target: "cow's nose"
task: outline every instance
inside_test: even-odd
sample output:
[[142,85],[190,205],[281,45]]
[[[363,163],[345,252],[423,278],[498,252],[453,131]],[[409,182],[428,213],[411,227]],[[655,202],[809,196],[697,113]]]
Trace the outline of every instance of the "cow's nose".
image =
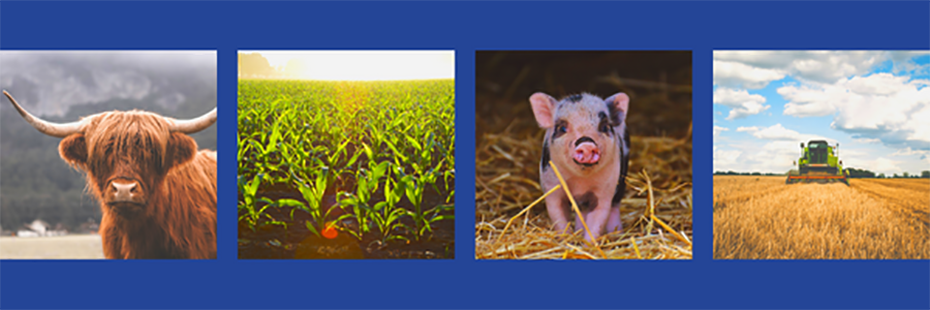
[[114,201],[132,201],[138,187],[136,182],[122,183],[115,181],[111,183],[114,193]]

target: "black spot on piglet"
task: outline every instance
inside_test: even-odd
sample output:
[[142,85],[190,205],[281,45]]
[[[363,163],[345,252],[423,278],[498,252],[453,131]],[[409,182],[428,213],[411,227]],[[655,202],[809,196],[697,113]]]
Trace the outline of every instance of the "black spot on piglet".
[[616,187],[614,196],[612,198],[612,202],[611,200],[612,205],[618,205],[621,201],[625,194],[625,178],[621,177],[620,181]]
[[584,97],[580,94],[573,94],[575,95],[571,95],[565,99],[568,100],[568,101],[574,103],[579,101]]
[[[628,173],[629,157],[628,153],[625,155],[621,155],[621,167],[619,181],[612,199],[612,205],[618,206],[622,199],[625,195],[625,186],[626,188],[625,179]],[[623,140],[619,142],[621,142],[621,154],[625,151],[628,152],[627,147],[628,149],[630,141],[629,138],[629,129],[623,133]]]
[[[588,192],[579,196],[575,196],[574,199],[578,207],[580,212],[585,216],[597,207],[598,200],[596,195],[592,192]],[[571,203],[568,197],[564,197],[562,201],[562,207],[564,214],[568,215],[571,214],[575,214],[571,207]],[[580,227],[576,227],[576,229],[580,229]]]
[[597,207],[597,196],[592,192],[588,192],[580,196],[575,196],[575,201],[578,205],[578,209],[583,213],[587,213]]
[[548,141],[545,141],[543,146],[542,153],[542,157],[540,165],[541,171],[545,172],[548,168],[550,159],[550,152],[548,144]]
[[613,126],[617,126],[621,124],[621,120],[626,118],[625,117],[624,112],[623,112],[616,107],[612,102],[606,102],[607,107],[609,112],[611,125]]
[[581,144],[585,142],[590,142],[596,145],[597,145],[596,141],[592,139],[593,138],[586,136],[584,136],[575,141],[575,145],[576,147]]

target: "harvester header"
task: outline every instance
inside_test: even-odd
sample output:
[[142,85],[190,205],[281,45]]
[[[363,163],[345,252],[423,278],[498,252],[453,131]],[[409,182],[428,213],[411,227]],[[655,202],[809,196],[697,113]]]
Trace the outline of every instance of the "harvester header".
[[826,140],[810,140],[805,148],[803,141],[800,145],[801,147],[801,156],[796,162],[797,166],[797,170],[790,171],[786,180],[786,184],[818,182],[816,183],[844,182],[844,184],[849,185],[846,172],[842,167],[842,162],[838,156],[838,143],[834,146],[829,145]]

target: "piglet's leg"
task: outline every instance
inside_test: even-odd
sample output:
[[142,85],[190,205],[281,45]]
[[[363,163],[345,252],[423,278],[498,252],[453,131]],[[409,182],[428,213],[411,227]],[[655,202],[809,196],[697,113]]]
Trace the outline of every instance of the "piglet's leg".
[[598,202],[598,206],[585,217],[586,223],[591,232],[591,235],[585,234],[585,240],[594,242],[592,241],[591,236],[592,235],[595,240],[603,234],[606,224],[607,224],[610,211],[610,203],[609,199],[603,199]]
[[619,204],[615,205],[610,208],[608,220],[606,230],[608,234],[615,231],[622,231],[622,221],[620,215],[620,211]]
[[564,232],[568,224],[567,215],[562,205],[562,201],[565,194],[561,189],[546,197],[547,210],[552,221],[555,227],[556,231],[560,232]]
[[[582,235],[586,236],[586,232],[584,232],[584,225],[581,220],[581,217],[577,216],[577,213],[575,217],[574,231],[576,232],[581,231]],[[584,217],[586,222],[587,222],[588,214],[589,216],[590,212],[586,213],[582,211],[582,216]],[[574,212],[570,205],[569,206],[569,212],[572,212],[574,215]]]

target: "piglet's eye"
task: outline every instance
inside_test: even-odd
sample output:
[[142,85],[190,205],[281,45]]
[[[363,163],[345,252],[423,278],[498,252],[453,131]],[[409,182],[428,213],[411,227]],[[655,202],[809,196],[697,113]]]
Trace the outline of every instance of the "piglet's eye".
[[602,123],[599,127],[599,131],[603,133],[605,133],[609,132],[610,128],[609,124],[605,123]]
[[556,129],[557,132],[561,134],[563,134],[567,133],[567,127],[563,124],[559,124]]

